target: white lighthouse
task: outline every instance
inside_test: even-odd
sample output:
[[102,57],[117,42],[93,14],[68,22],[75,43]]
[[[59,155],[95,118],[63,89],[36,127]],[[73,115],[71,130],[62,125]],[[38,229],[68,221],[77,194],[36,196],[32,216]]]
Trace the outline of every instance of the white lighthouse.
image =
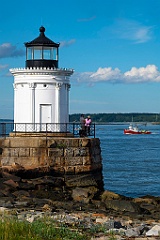
[[40,30],[40,35],[32,41],[25,43],[26,51],[26,64],[25,68],[15,68],[10,70],[14,77],[14,115],[15,131],[24,132],[42,132],[44,131],[59,132],[63,131],[64,126],[69,122],[69,97],[70,81],[70,77],[73,73],[73,69],[62,69],[58,68],[58,55],[59,43],[54,42],[45,36],[45,29],[42,25],[39,30]]

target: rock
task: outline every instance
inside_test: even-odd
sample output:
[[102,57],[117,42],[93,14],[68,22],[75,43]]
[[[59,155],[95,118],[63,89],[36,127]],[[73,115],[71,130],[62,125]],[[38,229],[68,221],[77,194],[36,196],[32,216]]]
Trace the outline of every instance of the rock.
[[106,190],[105,190],[101,196],[101,200],[103,201],[108,200],[122,200],[127,198],[123,196],[113,192]]
[[0,207],[0,216],[6,216],[6,215],[10,217],[10,216],[14,216],[18,214],[17,213],[16,209],[12,208],[2,207]]
[[4,197],[6,195],[2,193],[2,191],[0,191],[0,197]]
[[109,235],[107,236],[102,236],[92,237],[91,240],[108,240],[112,239],[117,240],[121,240],[121,236],[115,235],[115,233],[113,237]]
[[57,186],[63,186],[64,184],[64,183],[63,179],[58,177],[46,176],[47,177],[43,178],[43,183],[49,185],[51,185],[55,187],[55,186],[59,187]]
[[149,197],[146,197],[136,198],[132,200],[136,203],[141,203],[139,204],[143,203],[157,205],[157,203],[156,198],[151,197],[147,196]]
[[83,188],[77,188],[73,189],[72,193],[72,197],[74,201],[78,202],[89,203],[90,199],[89,198],[89,193],[87,189]]
[[30,195],[28,191],[22,190],[18,190],[20,191],[16,191],[12,193],[15,197],[19,198],[24,197],[29,197]]
[[67,187],[74,187],[72,188],[78,187],[82,187],[97,186],[97,183],[95,179],[92,175],[93,174],[85,174],[83,175],[74,175],[66,176],[65,178],[65,182]]
[[28,201],[15,201],[14,204],[15,207],[20,207],[20,208],[24,207],[28,207],[30,205]]
[[93,186],[92,187],[84,188],[80,188],[78,187],[73,189],[72,192],[72,197],[74,201],[82,202],[82,201],[86,203],[89,203],[91,199],[93,199],[95,195],[97,192],[97,188]]
[[97,187],[96,189],[93,185],[93,187],[84,188],[80,188],[78,187],[72,190],[72,197],[74,201],[82,202],[85,203],[89,203],[90,201],[94,196],[97,192]]
[[132,229],[127,229],[125,233],[127,237],[137,237],[141,234],[140,233],[139,229],[135,228],[130,228]]
[[3,194],[2,198],[4,196],[5,197],[14,197],[12,193],[11,188],[9,186],[5,185],[6,187],[1,189],[0,191],[2,195]]
[[0,207],[0,213],[3,213],[8,211],[9,209],[5,207]]
[[48,199],[45,199],[33,198],[33,203],[39,207],[43,207],[46,203],[47,204],[51,206],[52,205],[52,201]]
[[146,197],[137,198],[133,199],[133,203],[134,202],[139,204],[141,208],[145,209],[150,212],[154,210],[157,205],[158,207],[159,201],[157,197],[146,196]]
[[12,165],[12,168],[17,171],[19,170],[23,170],[25,168],[23,166],[18,163],[14,162]]
[[146,232],[146,236],[160,236],[160,225],[155,225],[155,226],[150,229],[150,230]]
[[145,224],[141,224],[143,225],[138,226],[138,228],[140,232],[141,235],[145,235],[148,230],[150,229],[148,225]]
[[30,218],[30,216],[26,218],[27,221],[31,223],[35,220],[35,218],[33,214]]
[[52,209],[50,205],[46,204],[44,204],[44,206],[42,208],[43,211],[52,211]]
[[13,188],[17,188],[19,185],[19,184],[11,179],[8,180],[3,182],[5,184]]
[[2,207],[9,208],[13,208],[14,204],[12,203],[14,202],[13,198],[9,197],[3,197],[1,198],[0,199],[0,206]]
[[114,228],[118,229],[123,228],[123,227],[120,221],[114,221]]
[[134,240],[160,240],[154,237],[135,237]]
[[111,209],[113,209],[117,211],[123,211],[132,212],[141,213],[142,211],[138,204],[135,203],[130,201],[122,200],[105,200],[104,202],[106,206],[106,208]]
[[36,188],[35,187],[33,183],[23,182],[19,182],[19,189],[27,190],[31,190]]
[[58,177],[47,176],[39,178],[38,178],[30,180],[27,182],[31,184],[31,182],[34,186],[41,185],[45,185],[49,187],[50,186],[55,187],[59,187],[64,186],[64,182],[62,178]]
[[109,217],[103,216],[102,217],[98,216],[95,221],[96,221],[96,223],[102,224],[106,223],[109,219]]
[[22,179],[20,177],[16,176],[13,174],[3,171],[2,173],[2,177],[5,179],[11,179],[16,182],[18,182]]

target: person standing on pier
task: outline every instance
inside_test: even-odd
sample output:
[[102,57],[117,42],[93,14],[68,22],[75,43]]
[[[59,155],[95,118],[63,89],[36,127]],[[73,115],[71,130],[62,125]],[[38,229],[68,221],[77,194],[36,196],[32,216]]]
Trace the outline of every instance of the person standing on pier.
[[81,114],[80,119],[80,128],[81,126],[80,133],[80,137],[85,137],[86,133],[85,128],[85,121],[84,114]]
[[85,119],[85,123],[86,131],[87,135],[90,135],[90,128],[92,121],[90,116],[89,116]]

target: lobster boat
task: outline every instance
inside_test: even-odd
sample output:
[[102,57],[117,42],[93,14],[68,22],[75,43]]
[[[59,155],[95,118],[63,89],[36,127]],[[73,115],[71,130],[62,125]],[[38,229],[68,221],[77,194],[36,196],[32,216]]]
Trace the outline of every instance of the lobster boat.
[[137,126],[133,126],[131,123],[129,127],[127,128],[129,129],[124,129],[124,134],[151,134],[151,131],[146,130],[142,130],[138,129],[138,127]]

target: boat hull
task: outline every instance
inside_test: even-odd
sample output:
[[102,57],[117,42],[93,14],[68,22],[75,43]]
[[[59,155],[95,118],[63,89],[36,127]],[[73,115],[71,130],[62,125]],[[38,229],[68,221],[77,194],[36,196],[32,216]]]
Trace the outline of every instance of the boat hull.
[[125,129],[124,132],[124,134],[151,134],[151,132],[149,131],[144,131],[146,130],[142,131],[144,130],[139,131],[129,130],[130,129]]

